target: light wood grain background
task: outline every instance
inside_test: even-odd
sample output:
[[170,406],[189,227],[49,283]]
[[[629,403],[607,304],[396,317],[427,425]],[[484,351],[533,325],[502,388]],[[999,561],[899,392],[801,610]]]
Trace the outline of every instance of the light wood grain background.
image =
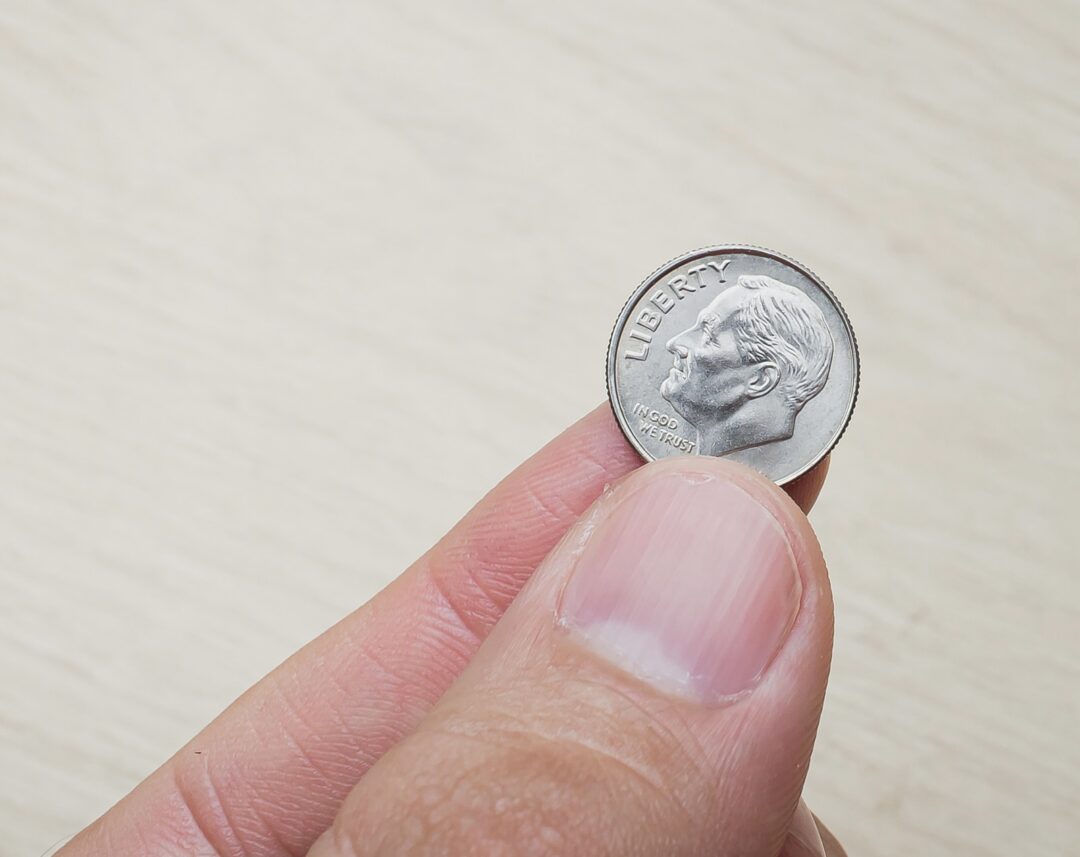
[[813,518],[830,561],[839,612],[833,677],[807,796],[856,855],[1074,855],[1080,853],[1080,571],[1076,557],[1080,241],[1080,9],[1075,2],[613,2],[117,3],[3,2],[0,12],[0,855],[37,855],[102,812],[260,675],[393,578],[508,469],[604,397],[602,362],[611,321],[640,277],[675,253],[711,242],[752,242],[780,249],[813,267],[845,301],[863,346],[863,397]]

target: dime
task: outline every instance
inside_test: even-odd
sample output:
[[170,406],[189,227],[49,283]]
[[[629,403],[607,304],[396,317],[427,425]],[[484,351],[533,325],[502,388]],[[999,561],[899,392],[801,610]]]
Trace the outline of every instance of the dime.
[[833,448],[847,425],[855,405],[859,379],[858,351],[850,322],[835,296],[814,273],[783,255],[757,247],[733,245],[705,248],[675,258],[648,277],[634,292],[618,317],[608,346],[607,389],[615,416],[630,443],[648,460],[683,454],[713,455],[735,460],[759,470],[780,485],[810,470]]

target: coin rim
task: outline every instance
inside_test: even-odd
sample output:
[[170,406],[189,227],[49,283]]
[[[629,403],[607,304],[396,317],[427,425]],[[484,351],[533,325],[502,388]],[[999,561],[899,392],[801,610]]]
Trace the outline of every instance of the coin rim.
[[777,480],[775,484],[783,486],[802,476],[818,464],[834,449],[849,425],[856,406],[861,378],[861,364],[858,343],[849,318],[841,302],[823,280],[810,269],[791,257],[757,245],[730,244],[705,247],[685,253],[673,258],[656,269],[643,280],[631,294],[620,311],[609,338],[606,369],[606,381],[609,403],[616,421],[627,440],[646,462],[655,460],[638,440],[629,425],[616,392],[615,373],[618,340],[632,310],[644,293],[656,285],[657,281],[671,271],[686,263],[705,256],[738,253],[767,257],[793,267],[814,282],[824,292],[838,312],[852,343],[852,351],[854,362],[854,382],[844,421],[821,452],[802,468]]

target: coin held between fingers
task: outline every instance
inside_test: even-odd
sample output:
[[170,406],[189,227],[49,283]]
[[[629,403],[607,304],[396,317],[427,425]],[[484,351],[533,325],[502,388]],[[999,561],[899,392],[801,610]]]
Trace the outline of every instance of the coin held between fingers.
[[647,461],[679,454],[711,455],[732,459],[755,468],[782,486],[810,470],[828,454],[845,430],[856,402],[859,379],[859,354],[850,321],[836,297],[816,275],[792,259],[762,248],[732,245],[710,247],[682,255],[658,269],[640,284],[621,311],[610,340],[607,361],[608,392],[614,414],[627,439]]

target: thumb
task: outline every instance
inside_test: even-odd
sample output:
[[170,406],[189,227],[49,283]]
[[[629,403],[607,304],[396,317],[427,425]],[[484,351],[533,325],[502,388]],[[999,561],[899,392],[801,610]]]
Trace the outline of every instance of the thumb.
[[346,801],[333,825],[309,853],[318,857],[369,854],[498,854],[739,855],[773,857],[780,851],[801,792],[825,690],[831,649],[832,605],[824,563],[807,519],[783,492],[748,469],[717,458],[670,458],[638,469],[598,500],[546,559],[461,676],[416,730],[374,765]]

